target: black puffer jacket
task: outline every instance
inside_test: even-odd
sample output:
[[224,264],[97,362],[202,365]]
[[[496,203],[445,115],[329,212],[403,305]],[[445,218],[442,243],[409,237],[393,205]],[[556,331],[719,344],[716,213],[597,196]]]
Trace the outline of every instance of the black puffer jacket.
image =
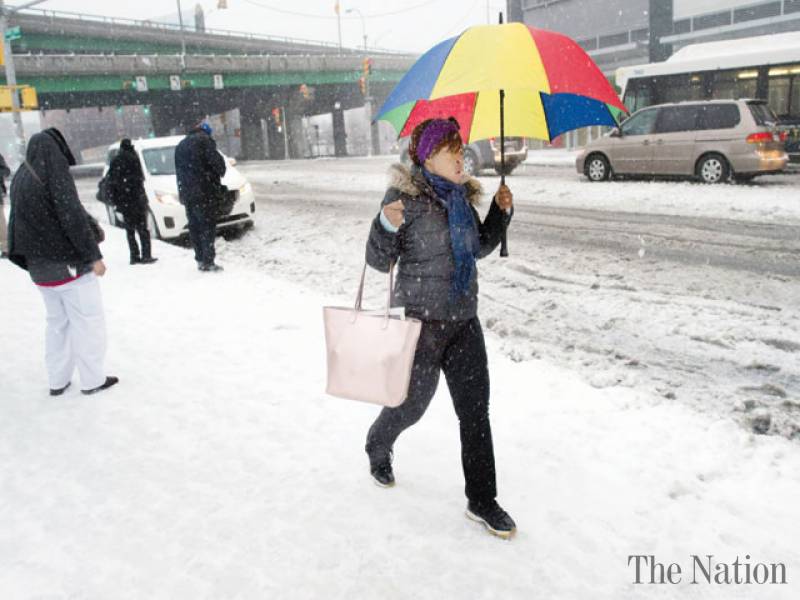
[[[417,166],[410,170],[401,165],[393,165],[390,170],[391,181],[381,206],[398,200],[403,200],[405,221],[397,233],[388,232],[380,222],[380,212],[373,221],[366,249],[366,260],[369,265],[382,272],[387,272],[391,261],[397,262],[397,278],[392,305],[405,307],[407,315],[424,320],[466,320],[476,316],[478,290],[477,269],[470,283],[470,293],[453,302],[449,299],[454,265],[447,211],[435,198],[435,194]],[[478,226],[480,242],[479,259],[489,255],[499,244],[503,228],[511,219],[493,202],[483,223],[474,207],[482,192],[481,186],[474,178],[467,182],[468,199],[473,206],[472,211]]]
[[111,162],[108,173],[107,190],[111,203],[124,214],[145,214],[148,204],[144,188],[144,175],[139,158],[135,150],[131,145],[123,144],[119,152]]
[[27,147],[25,163],[19,167],[12,181],[10,191],[11,209],[9,223],[9,258],[20,267],[27,268],[27,258],[36,258],[56,262],[74,264],[92,263],[102,258],[95,235],[90,225],[90,217],[81,203],[69,167],[74,160],[60,133],[47,130],[32,136]]
[[226,171],[225,161],[217,149],[215,140],[200,128],[192,129],[175,149],[175,164],[180,200],[188,209],[198,209],[209,218],[213,217],[221,201],[224,189],[220,181]]

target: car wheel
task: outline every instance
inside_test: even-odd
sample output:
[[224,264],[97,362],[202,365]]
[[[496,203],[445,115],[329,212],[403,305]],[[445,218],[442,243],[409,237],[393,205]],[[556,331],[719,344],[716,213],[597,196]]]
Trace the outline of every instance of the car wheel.
[[152,211],[148,211],[147,226],[152,238],[158,240],[162,239],[158,228],[157,223]]
[[475,153],[468,148],[464,150],[463,159],[463,167],[465,174],[472,177],[476,175],[479,169],[478,159]]
[[585,174],[590,181],[595,182],[605,181],[609,179],[611,171],[608,161],[602,154],[593,154],[587,158],[584,170]]
[[717,154],[710,154],[701,158],[697,165],[696,174],[703,183],[712,184],[720,183],[728,180],[730,173],[729,165],[725,158],[721,155]]

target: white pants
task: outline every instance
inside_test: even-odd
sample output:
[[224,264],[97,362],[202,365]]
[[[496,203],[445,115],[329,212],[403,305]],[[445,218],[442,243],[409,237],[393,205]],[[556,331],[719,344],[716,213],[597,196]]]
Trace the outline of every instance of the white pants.
[[105,322],[99,283],[94,273],[89,273],[69,283],[54,287],[37,286],[41,293],[45,303],[47,315],[45,360],[51,389],[61,389],[69,383],[77,365],[82,390],[90,390],[105,383],[104,359],[106,348]]

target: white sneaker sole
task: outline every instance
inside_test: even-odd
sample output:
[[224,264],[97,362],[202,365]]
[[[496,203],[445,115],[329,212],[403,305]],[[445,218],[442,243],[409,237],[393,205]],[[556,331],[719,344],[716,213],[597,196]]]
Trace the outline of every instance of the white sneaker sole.
[[497,530],[492,527],[481,517],[473,513],[468,508],[465,512],[465,516],[472,521],[482,524],[488,532],[497,537],[508,540],[512,538],[516,532],[516,528],[509,531],[505,531]]

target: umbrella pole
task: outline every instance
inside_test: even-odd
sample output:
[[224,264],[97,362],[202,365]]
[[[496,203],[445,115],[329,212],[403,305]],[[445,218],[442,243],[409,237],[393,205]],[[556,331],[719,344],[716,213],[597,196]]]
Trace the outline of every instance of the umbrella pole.
[[[500,92],[500,135],[501,157],[501,185],[505,185],[505,144],[504,121],[504,106],[505,92],[501,88]],[[507,242],[507,225],[504,225],[501,235],[501,243],[500,256],[505,257],[509,256]]]

